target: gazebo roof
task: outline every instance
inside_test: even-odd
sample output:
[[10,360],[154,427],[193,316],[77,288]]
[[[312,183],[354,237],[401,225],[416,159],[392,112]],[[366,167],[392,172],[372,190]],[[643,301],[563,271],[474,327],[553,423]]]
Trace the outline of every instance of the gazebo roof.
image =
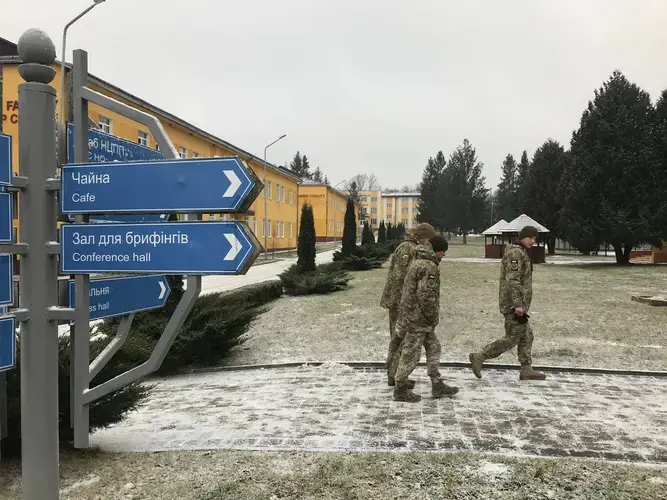
[[494,235],[498,235],[502,234],[501,229],[503,229],[507,224],[507,222],[503,219],[501,219],[486,230],[482,232],[482,235],[489,236]]
[[518,217],[512,221],[508,223],[499,230],[503,233],[519,233],[523,227],[528,226],[533,226],[537,228],[539,233],[549,233],[550,231],[545,227],[534,220],[530,217],[524,214],[523,214]]

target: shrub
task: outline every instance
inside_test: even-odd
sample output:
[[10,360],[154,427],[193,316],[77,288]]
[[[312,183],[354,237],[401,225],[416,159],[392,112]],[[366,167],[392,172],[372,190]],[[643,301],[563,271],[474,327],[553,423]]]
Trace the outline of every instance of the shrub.
[[350,278],[344,271],[338,263],[331,263],[316,266],[315,271],[303,273],[299,271],[297,265],[292,265],[279,276],[286,293],[293,296],[313,294],[326,294],[345,289],[348,285]]
[[377,239],[378,244],[382,244],[386,243],[387,240],[386,235],[386,229],[384,221],[381,221],[380,224],[378,231],[378,241]]
[[[91,403],[89,417],[91,431],[109,426],[122,420],[127,413],[137,408],[147,397],[151,387],[134,383]],[[7,372],[7,413],[8,437],[2,441],[2,458],[19,457],[21,452],[20,379],[20,356],[17,352],[17,368]],[[59,437],[61,446],[66,447],[70,446],[73,440],[73,431],[70,427],[70,376],[69,369],[70,361],[69,338],[63,337],[59,338],[58,386],[58,400],[60,416],[59,429]],[[106,381],[124,372],[128,368],[123,364],[113,358],[96,378],[101,381]],[[105,339],[91,340],[90,349],[91,359],[95,358],[103,349],[108,341]],[[21,350],[19,344],[17,351]]]
[[306,272],[315,270],[316,247],[316,234],[315,230],[313,210],[311,204],[305,203],[302,208],[297,253],[298,257],[297,266],[301,272]]
[[371,244],[358,246],[351,255],[345,256],[340,252],[335,252],[333,256],[334,262],[340,264],[342,268],[352,271],[359,271],[377,269],[381,267],[389,258],[395,249],[394,245],[386,244]]

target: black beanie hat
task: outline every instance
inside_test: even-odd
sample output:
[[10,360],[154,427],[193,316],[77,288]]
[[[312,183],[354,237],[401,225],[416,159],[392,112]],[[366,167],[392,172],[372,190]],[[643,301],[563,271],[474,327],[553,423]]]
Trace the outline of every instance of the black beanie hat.
[[434,252],[444,251],[445,253],[448,249],[448,243],[446,239],[440,235],[436,235],[429,240]]
[[536,227],[532,226],[527,226],[523,227],[519,234],[519,240],[529,237],[533,237],[537,238],[539,235],[538,229]]

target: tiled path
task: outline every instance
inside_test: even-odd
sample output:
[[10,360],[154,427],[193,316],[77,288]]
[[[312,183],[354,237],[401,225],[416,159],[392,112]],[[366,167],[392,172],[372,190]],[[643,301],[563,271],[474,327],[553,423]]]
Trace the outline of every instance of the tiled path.
[[417,369],[417,391],[425,397],[419,404],[394,403],[381,370],[356,370],[340,364],[320,367],[282,368],[193,374],[160,380],[147,404],[120,424],[93,434],[90,443],[111,451],[144,451],[204,449],[358,451],[442,451],[461,450],[497,452],[516,455],[577,456],[644,462],[667,462],[667,379],[593,375],[552,374],[546,382],[519,382],[517,372],[488,370],[480,382],[467,370],[449,369],[442,371],[447,380],[462,388],[454,399],[432,399],[423,366]]

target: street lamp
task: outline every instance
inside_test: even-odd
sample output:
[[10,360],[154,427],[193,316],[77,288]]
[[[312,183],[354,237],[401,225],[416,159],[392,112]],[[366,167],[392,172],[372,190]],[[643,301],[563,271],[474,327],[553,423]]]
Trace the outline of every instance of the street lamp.
[[66,47],[66,42],[67,32],[70,26],[72,25],[98,5],[104,2],[106,0],[93,0],[93,4],[88,7],[72,20],[64,27],[63,34],[61,65],[61,79],[60,83],[61,89],[60,88],[61,96],[61,118],[65,127],[66,127],[67,123],[65,116],[66,86],[65,69]]
[[287,136],[287,134],[284,134],[271,143],[267,145],[264,149],[264,216],[263,228],[264,236],[264,250],[265,260],[268,260],[268,238],[267,215],[267,199],[268,195],[267,190],[267,149],[273,145]]
[[[333,219],[334,227],[333,242],[335,248],[336,240],[336,209],[334,204],[333,211]],[[337,187],[344,183],[348,181],[350,179],[345,179],[334,186],[333,189],[335,191]]]

